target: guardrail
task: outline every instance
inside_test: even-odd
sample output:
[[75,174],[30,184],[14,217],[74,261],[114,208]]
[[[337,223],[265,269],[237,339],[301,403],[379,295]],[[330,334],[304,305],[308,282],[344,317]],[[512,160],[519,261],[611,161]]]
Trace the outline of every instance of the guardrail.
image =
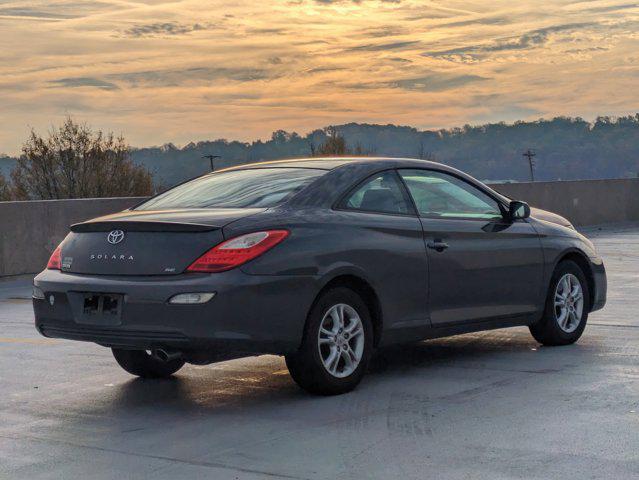
[[[0,202],[0,277],[38,272],[44,267],[51,252],[67,233],[69,225],[98,216],[127,209],[144,198],[125,198],[77,199],[16,202]],[[492,188],[512,198],[527,201],[532,206],[552,211],[566,217],[577,226],[595,225],[609,223],[639,221],[639,179],[627,179],[491,184]]]

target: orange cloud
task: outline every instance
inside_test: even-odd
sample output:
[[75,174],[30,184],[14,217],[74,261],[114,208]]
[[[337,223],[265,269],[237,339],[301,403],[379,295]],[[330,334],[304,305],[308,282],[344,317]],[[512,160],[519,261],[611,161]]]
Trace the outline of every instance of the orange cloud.
[[270,3],[190,0],[147,3],[135,0],[67,1],[11,1],[0,6],[0,40],[4,47],[0,55],[0,152],[16,154],[29,126],[43,130],[69,113],[98,127],[122,132],[135,146],[221,137],[247,139],[269,136],[273,129],[306,131],[327,124],[353,121],[410,124],[424,129],[473,123],[557,115],[627,114],[639,110],[636,84],[639,77],[638,35],[639,11],[636,4],[608,1],[549,1],[540,9],[538,1],[350,0],[277,0]]

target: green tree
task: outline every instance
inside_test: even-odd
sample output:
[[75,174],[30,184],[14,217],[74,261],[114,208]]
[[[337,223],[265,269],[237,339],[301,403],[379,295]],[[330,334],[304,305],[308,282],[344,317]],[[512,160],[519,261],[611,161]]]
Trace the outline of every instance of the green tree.
[[18,199],[51,199],[129,196],[145,196],[151,194],[153,189],[151,173],[144,167],[136,165],[131,160],[131,149],[122,136],[116,138],[113,133],[105,133],[93,130],[85,124],[78,124],[69,116],[60,127],[51,129],[46,137],[42,137],[32,130],[29,137],[22,147],[22,154],[11,174],[14,190],[14,196]]

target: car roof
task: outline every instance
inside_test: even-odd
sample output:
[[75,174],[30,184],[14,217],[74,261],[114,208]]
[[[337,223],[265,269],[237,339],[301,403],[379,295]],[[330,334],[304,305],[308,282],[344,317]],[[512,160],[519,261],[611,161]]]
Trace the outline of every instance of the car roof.
[[259,168],[302,168],[331,170],[344,165],[353,164],[358,164],[362,165],[367,164],[374,166],[385,167],[387,163],[389,167],[408,166],[430,166],[441,165],[434,162],[419,159],[388,157],[313,157],[309,158],[303,158],[267,161],[257,163],[238,165],[224,170],[235,170]]
[[320,205],[324,202],[333,202],[335,196],[370,174],[389,169],[430,169],[454,175],[466,181],[504,203],[509,203],[509,199],[493,189],[463,172],[447,165],[437,162],[414,158],[394,157],[371,157],[349,156],[347,157],[317,157],[274,160],[239,165],[218,170],[202,175],[207,176],[227,172],[258,169],[277,168],[290,168],[323,170],[327,173],[316,179],[304,190],[308,194],[298,193],[288,203]]

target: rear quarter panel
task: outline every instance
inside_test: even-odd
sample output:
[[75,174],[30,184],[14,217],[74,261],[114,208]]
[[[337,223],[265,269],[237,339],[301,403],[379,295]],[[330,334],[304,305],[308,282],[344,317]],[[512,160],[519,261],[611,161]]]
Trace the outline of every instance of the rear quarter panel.
[[310,275],[317,279],[318,291],[331,280],[341,275],[355,275],[368,282],[377,294],[382,311],[384,329],[428,325],[428,266],[420,221],[416,217],[373,214],[317,208],[291,210],[278,209],[253,217],[248,221],[240,220],[226,227],[225,234],[227,238],[251,231],[272,228],[284,228],[290,230],[290,236],[283,242],[259,258],[241,267],[243,271],[252,275]]

